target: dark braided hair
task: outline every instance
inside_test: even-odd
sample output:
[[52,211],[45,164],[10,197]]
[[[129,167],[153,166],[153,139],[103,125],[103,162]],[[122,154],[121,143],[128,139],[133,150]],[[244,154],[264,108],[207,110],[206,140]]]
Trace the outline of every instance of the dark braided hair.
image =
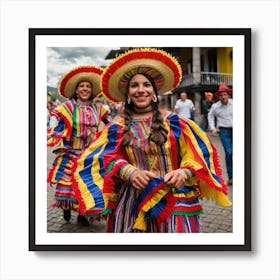
[[[168,130],[164,127],[163,119],[162,115],[159,110],[159,103],[158,99],[157,102],[153,102],[151,103],[153,114],[150,135],[149,133],[148,140],[149,142],[153,142],[157,145],[161,145],[165,143],[167,139]],[[130,126],[132,115],[134,111],[134,107],[133,103],[128,104],[126,100],[123,114],[124,122],[124,130],[123,128],[124,137],[122,143],[125,146],[130,144],[131,137],[130,136]],[[138,73],[146,77],[151,83],[155,92],[155,93],[157,97],[157,89],[154,81],[149,75],[141,73]],[[130,81],[130,79],[127,84],[127,89],[128,91]]]

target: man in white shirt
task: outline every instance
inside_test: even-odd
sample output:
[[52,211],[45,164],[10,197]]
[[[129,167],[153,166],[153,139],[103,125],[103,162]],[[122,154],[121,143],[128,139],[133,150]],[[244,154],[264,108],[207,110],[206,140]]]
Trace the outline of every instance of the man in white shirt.
[[180,95],[180,99],[177,100],[174,108],[174,112],[180,116],[186,119],[190,119],[191,117],[192,111],[193,113],[195,108],[193,102],[189,99],[187,99],[187,94],[186,92],[182,92]]
[[[233,152],[232,139],[233,114],[233,102],[230,97],[232,93],[232,89],[228,88],[225,84],[220,84],[218,91],[214,94],[219,97],[219,101],[213,104],[210,111],[208,115],[208,120],[209,128],[213,135],[215,136],[219,135],[225,151],[227,172],[228,176],[228,184],[232,185],[233,181],[232,176],[232,172],[233,168],[232,163],[232,156]],[[216,120],[216,125],[214,124]]]

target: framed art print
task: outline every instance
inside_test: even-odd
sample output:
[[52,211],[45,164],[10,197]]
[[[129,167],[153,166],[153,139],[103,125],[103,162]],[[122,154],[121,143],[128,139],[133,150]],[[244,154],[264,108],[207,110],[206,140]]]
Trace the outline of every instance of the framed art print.
[[[29,28],[29,203],[29,251],[251,251],[251,246],[251,49],[251,30],[247,28],[198,29],[69,29]],[[71,218],[68,222],[63,219],[63,213],[60,208],[52,207],[52,201],[54,197],[54,187],[47,183],[48,173],[55,159],[54,149],[47,147],[47,105],[56,106],[68,100],[59,94],[58,85],[62,76],[72,68],[84,65],[94,65],[105,69],[117,56],[139,47],[160,49],[171,53],[178,61],[182,69],[182,79],[178,87],[173,92],[167,92],[162,97],[169,110],[173,111],[180,92],[185,91],[195,104],[196,112],[194,120],[199,126],[203,125],[202,103],[206,91],[216,93],[220,84],[225,84],[232,89],[233,109],[233,185],[228,185],[228,196],[232,203],[230,207],[219,207],[212,201],[201,199],[203,213],[200,217],[202,232],[194,234],[171,233],[106,233],[106,219],[97,220],[85,228],[77,222],[77,214],[73,211]],[[225,182],[227,180],[224,150],[220,139],[207,131],[209,137],[217,149]],[[101,95],[101,100],[109,105],[105,95]]]

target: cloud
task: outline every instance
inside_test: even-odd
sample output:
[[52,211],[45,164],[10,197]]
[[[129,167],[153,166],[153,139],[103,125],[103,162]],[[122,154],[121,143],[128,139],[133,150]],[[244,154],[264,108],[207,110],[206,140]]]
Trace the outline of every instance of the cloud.
[[48,86],[57,87],[58,84],[62,76],[73,68],[83,65],[93,65],[101,67],[102,66],[107,66],[110,60],[105,60],[105,58],[109,52],[110,52],[111,48],[102,48],[80,47],[49,47],[47,50],[47,61],[48,59],[47,68],[47,80]]

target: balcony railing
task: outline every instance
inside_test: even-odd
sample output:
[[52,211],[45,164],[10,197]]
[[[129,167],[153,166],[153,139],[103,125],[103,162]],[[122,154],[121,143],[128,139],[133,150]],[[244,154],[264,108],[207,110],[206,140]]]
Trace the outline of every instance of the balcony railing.
[[[222,83],[224,83],[229,86],[233,85],[232,84],[232,74],[227,73],[207,72],[201,72],[200,75],[200,81],[199,83],[206,85],[218,85]],[[195,84],[194,77],[193,79],[193,74],[189,74],[191,75],[184,75],[181,82],[180,87],[184,87],[189,86]]]
[[204,72],[201,72],[201,83],[204,84],[208,84],[210,85],[215,84],[219,84],[224,83],[227,85],[232,85],[232,74],[226,73],[205,72]]

